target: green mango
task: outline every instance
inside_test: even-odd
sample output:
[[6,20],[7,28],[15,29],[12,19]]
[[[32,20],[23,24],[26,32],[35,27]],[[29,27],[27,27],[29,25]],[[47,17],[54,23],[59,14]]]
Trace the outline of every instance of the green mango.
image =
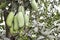
[[12,25],[10,28],[10,34],[14,36],[15,36],[18,31],[19,30],[14,30],[14,26]]
[[13,24],[10,28],[10,34],[14,35],[13,34],[14,32],[13,29]]
[[15,31],[18,30],[18,26],[17,17],[17,13],[14,18],[14,29]]
[[17,17],[19,27],[23,27],[24,25],[24,20],[23,13],[22,12],[18,12]]
[[26,15],[25,13],[25,25],[28,26],[29,26],[29,15]]
[[12,23],[14,16],[14,12],[11,11],[8,16],[6,20],[6,23],[9,27],[13,24]]
[[38,11],[38,5],[35,0],[31,0],[31,4],[32,8],[36,11]]
[[24,6],[20,5],[22,6],[19,6],[18,12],[22,12],[24,15],[24,9],[25,11]]

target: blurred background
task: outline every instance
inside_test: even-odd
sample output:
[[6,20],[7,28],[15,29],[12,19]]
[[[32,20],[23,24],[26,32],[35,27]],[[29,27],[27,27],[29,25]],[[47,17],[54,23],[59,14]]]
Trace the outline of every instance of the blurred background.
[[[32,2],[32,0],[0,0],[0,40],[60,40],[60,0],[33,0],[34,2]],[[19,6],[23,5],[25,10],[25,14],[29,14],[30,16],[29,16],[29,23],[30,25],[28,27],[27,26],[24,26],[25,27],[19,28],[19,30],[18,30],[19,32],[18,33],[15,33],[13,35],[12,34],[10,34],[10,29],[9,26],[7,25],[6,20],[10,12],[13,11],[15,12],[15,16],[18,13]],[[34,2],[36,2],[38,6],[38,11],[34,10],[35,6],[33,4],[31,4],[31,2],[34,3],[36,5]],[[33,6],[32,5],[33,5]]]

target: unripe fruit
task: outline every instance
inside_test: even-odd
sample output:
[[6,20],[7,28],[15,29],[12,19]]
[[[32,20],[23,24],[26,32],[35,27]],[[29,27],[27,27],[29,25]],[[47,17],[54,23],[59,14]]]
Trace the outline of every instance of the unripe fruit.
[[10,28],[10,34],[14,36],[15,35],[17,35],[15,34],[19,31],[18,30],[14,30],[14,27],[13,24]]
[[29,15],[26,15],[25,13],[25,22],[26,26],[29,26]]
[[15,31],[18,30],[18,26],[17,17],[17,13],[14,18],[14,29]]
[[6,20],[7,25],[10,26],[12,25],[12,23],[14,16],[14,12],[11,11],[8,16]]
[[24,6],[20,5],[22,6],[19,6],[18,12],[22,12],[24,15]]
[[10,28],[10,34],[13,34],[14,33],[13,28],[13,24]]
[[31,4],[32,8],[36,11],[38,11],[38,5],[35,0],[31,0]]
[[24,20],[23,13],[22,12],[18,12],[17,17],[19,27],[25,26],[24,25]]

